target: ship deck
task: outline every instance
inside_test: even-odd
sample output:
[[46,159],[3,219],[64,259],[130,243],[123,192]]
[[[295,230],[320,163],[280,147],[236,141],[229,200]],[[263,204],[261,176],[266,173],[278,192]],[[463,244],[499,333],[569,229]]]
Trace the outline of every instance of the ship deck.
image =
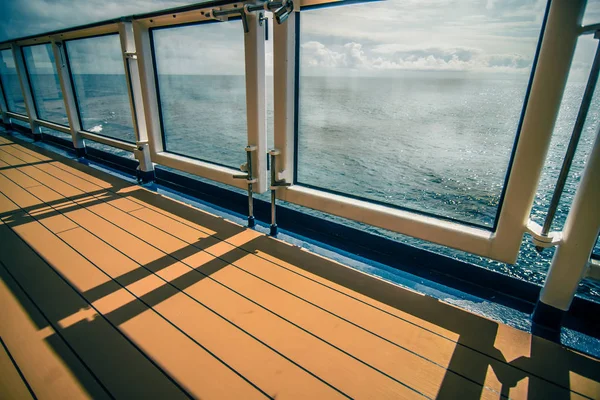
[[264,235],[96,169],[7,136],[0,136],[0,398],[237,398],[487,398],[600,398],[600,365],[598,360],[427,296],[375,278],[318,255]]

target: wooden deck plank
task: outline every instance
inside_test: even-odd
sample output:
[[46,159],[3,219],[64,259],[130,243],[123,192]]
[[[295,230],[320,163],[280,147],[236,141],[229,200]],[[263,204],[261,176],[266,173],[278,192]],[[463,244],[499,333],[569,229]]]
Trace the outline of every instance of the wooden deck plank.
[[[4,266],[0,263],[0,321],[0,334],[20,370],[36,397],[43,399],[60,398],[80,399],[87,398],[104,399],[110,396],[96,380],[53,328],[51,324],[37,309],[8,273]],[[0,379],[2,381],[5,373],[1,373]],[[0,398],[11,398],[5,397],[0,394]],[[20,395],[12,398],[21,398]]]
[[[126,321],[117,321],[120,330],[139,346],[144,352],[164,366],[170,375],[179,382],[193,395],[199,397],[238,398],[265,398],[262,394],[185,336],[169,323],[143,305],[132,294],[121,292],[121,297],[130,297],[120,302],[131,303],[138,302],[137,315]],[[82,292],[85,298],[85,292],[101,285],[112,286],[109,291],[118,292],[120,287],[85,258],[81,256],[37,222],[30,222],[25,229],[24,224],[13,228],[25,240],[55,268]],[[114,311],[110,302],[101,302],[108,310],[94,308],[88,312],[69,316],[62,320],[64,325],[73,324],[94,316],[96,312],[106,316],[111,321],[110,311]],[[81,235],[87,234],[80,228],[68,231]],[[211,371],[210,375],[202,374],[198,375],[198,371]]]
[[[96,318],[83,322],[61,329],[62,336],[108,389],[113,396],[128,398],[134,396],[161,396],[165,398],[185,398],[181,390],[170,381],[150,362],[148,358],[135,349],[130,343],[102,318]],[[48,318],[52,321],[58,321],[79,310],[87,310],[89,305],[80,298],[72,288],[65,283],[58,275],[13,232],[5,225],[0,225],[0,260],[23,287]],[[31,224],[22,217],[19,222]]]
[[[34,399],[25,382],[21,376],[17,367],[13,362],[7,350],[2,343],[2,338],[0,335],[0,398],[8,400],[27,399]],[[2,284],[0,281],[0,291],[2,290],[1,286]]]

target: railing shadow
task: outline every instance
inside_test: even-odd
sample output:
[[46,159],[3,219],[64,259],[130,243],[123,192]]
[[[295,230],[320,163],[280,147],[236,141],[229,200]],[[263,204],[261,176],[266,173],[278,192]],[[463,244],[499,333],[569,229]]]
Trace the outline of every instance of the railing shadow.
[[[24,312],[30,316],[37,315],[33,320],[39,331],[45,330],[50,326],[54,333],[43,338],[60,360],[58,364],[64,365],[74,376],[79,386],[93,398],[112,398],[122,396],[156,396],[166,398],[186,398],[184,394],[172,380],[163,376],[145,353],[138,351],[125,336],[117,335],[106,319],[99,316],[91,319],[84,319],[65,328],[59,323],[64,317],[85,309],[87,305],[72,287],[24,242],[13,233],[7,231],[9,227],[0,225],[1,251],[0,277],[20,304]],[[110,392],[105,383],[112,381]],[[55,379],[49,376],[48,386]]]

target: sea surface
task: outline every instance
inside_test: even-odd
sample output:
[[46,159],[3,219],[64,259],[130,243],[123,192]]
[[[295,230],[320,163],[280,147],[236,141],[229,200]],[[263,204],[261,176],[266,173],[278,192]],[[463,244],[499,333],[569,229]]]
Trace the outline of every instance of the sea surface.
[[[298,183],[483,227],[493,228],[523,104],[528,79],[450,76],[423,73],[404,77],[384,78],[356,77],[301,77],[299,100]],[[159,75],[158,82],[165,143],[168,151],[236,168],[245,161],[246,128],[245,89],[243,76],[206,76]],[[131,111],[121,75],[76,75],[74,79],[84,127],[93,132],[132,141],[134,137],[131,121]],[[366,225],[327,216],[332,219],[388,237],[533,282],[542,283],[553,253],[552,249],[536,252],[530,238],[525,236],[518,263],[509,265],[446,248]],[[585,82],[569,81],[532,212],[532,219],[542,224],[556,181],[585,87]],[[555,221],[552,229],[562,228],[600,121],[600,97],[597,89]],[[40,75],[37,85],[40,98],[48,98],[39,107],[56,122],[66,121],[53,80]],[[578,289],[580,295],[600,301],[600,284],[585,280]],[[272,81],[268,80],[267,112],[269,148],[273,142]],[[596,243],[595,253],[600,254],[600,244]]]

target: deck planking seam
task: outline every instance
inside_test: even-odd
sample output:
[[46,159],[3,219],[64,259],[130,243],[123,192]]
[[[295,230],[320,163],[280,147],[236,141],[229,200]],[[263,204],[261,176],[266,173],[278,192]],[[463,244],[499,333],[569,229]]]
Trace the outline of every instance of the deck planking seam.
[[[24,375],[21,370],[1,336],[0,337],[0,344],[8,356],[19,376],[34,400],[37,400],[37,397],[34,392],[29,383]],[[0,266],[5,268],[3,263],[0,260]]]

